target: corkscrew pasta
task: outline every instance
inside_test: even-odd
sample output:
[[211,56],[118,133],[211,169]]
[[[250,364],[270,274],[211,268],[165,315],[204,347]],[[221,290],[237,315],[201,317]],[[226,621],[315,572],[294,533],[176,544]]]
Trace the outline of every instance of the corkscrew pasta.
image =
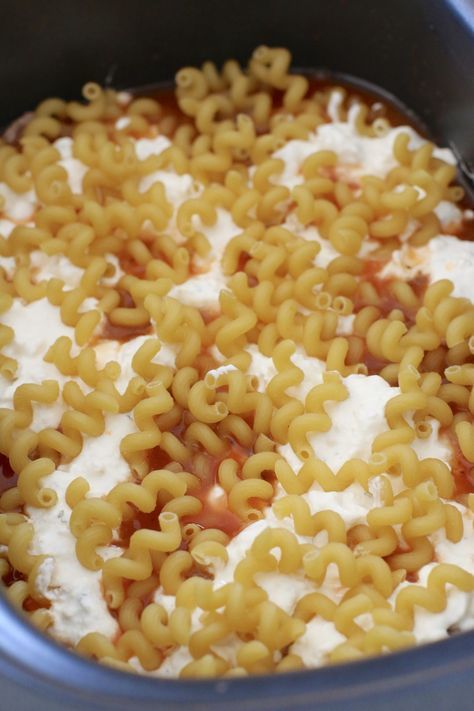
[[142,96],[86,83],[82,102],[48,98],[0,141],[0,577],[6,598],[36,626],[72,650],[124,671],[182,679],[284,672],[390,652],[473,628],[474,588],[474,293],[469,268],[474,268],[473,215],[458,184],[453,154],[424,139],[388,106],[359,91],[291,73],[289,50],[260,46],[244,68],[232,59],[219,68],[210,62],[178,71],[174,95]]

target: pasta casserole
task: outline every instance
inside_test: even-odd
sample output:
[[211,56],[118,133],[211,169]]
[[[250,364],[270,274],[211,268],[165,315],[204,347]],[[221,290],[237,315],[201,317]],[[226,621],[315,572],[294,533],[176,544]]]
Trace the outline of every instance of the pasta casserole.
[[243,69],[236,61],[179,70],[174,95],[144,96],[86,84],[81,102],[49,98],[9,128],[0,143],[0,454],[0,573],[5,594],[35,625],[72,650],[121,669],[162,677],[242,676],[315,667],[401,649],[474,628],[474,267],[473,216],[457,183],[454,153],[424,139],[385,104],[344,86],[332,86],[289,72],[289,51],[261,46]]

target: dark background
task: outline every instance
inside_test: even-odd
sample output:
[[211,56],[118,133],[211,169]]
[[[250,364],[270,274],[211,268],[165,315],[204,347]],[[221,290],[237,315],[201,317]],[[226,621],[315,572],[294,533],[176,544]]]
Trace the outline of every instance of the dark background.
[[6,123],[47,96],[58,95],[68,98],[79,95],[81,85],[90,80],[123,88],[170,80],[179,67],[212,58],[219,63],[230,57],[245,61],[256,46],[263,43],[288,46],[293,53],[295,67],[323,67],[361,77],[387,89],[418,113],[440,141],[454,140],[465,156],[474,159],[473,117],[474,113],[474,50],[468,25],[474,23],[474,0],[76,0],[0,0],[0,123]]

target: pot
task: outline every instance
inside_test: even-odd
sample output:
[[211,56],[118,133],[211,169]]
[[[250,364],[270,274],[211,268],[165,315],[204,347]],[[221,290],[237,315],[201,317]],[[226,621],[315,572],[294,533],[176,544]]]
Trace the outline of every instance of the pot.
[[[69,2],[25,0],[2,13],[0,52],[0,84],[2,91],[1,124],[5,125],[47,96],[78,97],[82,85],[89,79],[118,89],[169,81],[179,67],[212,59],[218,63],[232,56],[244,62],[256,45],[265,44],[290,47],[296,68],[317,68],[362,79],[397,97],[413,111],[434,141],[451,147],[461,160],[464,184],[470,190],[474,173],[474,5],[472,0],[362,0],[303,0],[263,2],[244,0],[160,1],[74,0]],[[0,711],[37,711],[150,709],[221,709],[231,711],[294,709],[366,710],[369,706],[395,711],[401,709],[471,709],[474,696],[474,632],[456,635],[443,641],[378,658],[282,675],[206,681],[160,680],[128,674],[86,661],[43,636],[17,615],[0,594]]]

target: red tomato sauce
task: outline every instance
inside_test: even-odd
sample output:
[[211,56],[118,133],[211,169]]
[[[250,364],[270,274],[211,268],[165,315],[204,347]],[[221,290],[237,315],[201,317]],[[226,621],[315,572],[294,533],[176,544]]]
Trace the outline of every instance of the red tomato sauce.
[[122,251],[116,255],[118,259],[121,269],[127,274],[141,278],[145,277],[146,266],[139,263],[135,261],[133,257],[128,252]]
[[[380,312],[379,318],[387,318],[392,311],[401,310],[407,329],[414,325],[418,306],[410,307],[400,303],[389,287],[396,281],[391,278],[383,279],[377,276],[385,262],[380,260],[366,260],[362,276],[363,280],[372,284],[377,292],[379,300],[376,306]],[[365,346],[362,362],[367,366],[369,375],[378,374],[389,362],[372,354]],[[408,282],[420,302],[428,285],[428,277],[421,275]],[[355,315],[365,307],[373,304],[364,298],[359,291],[353,298]]]
[[0,454],[0,495],[4,492],[10,489],[15,486],[17,482],[18,476],[13,470],[8,459],[4,454]]
[[474,492],[474,464],[466,459],[461,451],[457,437],[454,431],[450,428],[444,428],[441,432],[448,439],[452,453],[452,458],[450,463],[452,472],[455,482],[455,491],[454,498],[460,498]]
[[122,343],[127,342],[139,336],[148,335],[153,333],[152,328],[150,324],[143,326],[134,326],[118,325],[112,324],[108,318],[106,318],[99,340],[115,340]]
[[[379,297],[379,301],[376,305],[381,313],[379,318],[385,318],[394,310],[402,311],[407,328],[411,326],[415,323],[416,314],[418,310],[419,306],[410,307],[399,302],[395,295],[391,292],[391,285],[397,280],[392,278],[381,278],[377,276],[376,266],[368,266],[368,274],[363,276],[365,282],[370,282],[376,290]],[[424,275],[419,275],[414,279],[407,282],[418,298],[420,303],[428,285],[428,278]],[[358,313],[364,307],[372,304],[363,297],[360,293],[356,292],[354,299],[354,313]]]
[[[218,496],[211,495],[212,490],[218,483],[218,472],[219,466],[224,459],[231,458],[242,465],[251,454],[251,450],[242,446],[230,437],[224,437],[229,446],[221,456],[213,456],[203,451],[201,447],[195,445],[195,451],[205,457],[206,467],[199,467],[199,472],[194,470],[192,459],[183,468],[199,477],[200,483],[199,488],[190,490],[189,494],[199,499],[202,504],[202,510],[196,514],[182,517],[181,521],[183,525],[190,524],[197,524],[201,529],[216,528],[221,530],[231,537],[235,535],[244,527],[245,523],[235,514],[229,510],[225,492]],[[119,539],[120,545],[127,545],[134,532],[143,528],[159,530],[158,517],[163,507],[159,504],[152,513],[145,513],[135,510],[131,519],[123,522],[120,528]],[[157,447],[149,452],[148,457],[150,469],[166,468],[170,463],[170,457],[161,448]],[[181,439],[187,426],[186,413],[179,424],[170,431]],[[262,509],[266,502],[258,500],[250,502],[257,507]],[[187,548],[184,541],[182,547]]]

